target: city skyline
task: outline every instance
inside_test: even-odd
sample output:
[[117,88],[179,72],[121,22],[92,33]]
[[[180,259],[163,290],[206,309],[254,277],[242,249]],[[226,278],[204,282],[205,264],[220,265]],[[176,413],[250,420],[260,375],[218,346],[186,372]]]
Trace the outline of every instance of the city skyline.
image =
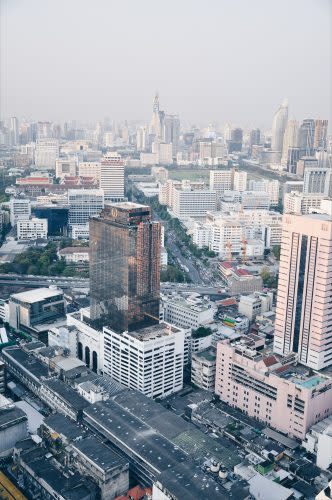
[[[210,9],[202,10],[197,3],[183,3],[174,10],[172,3],[156,11],[148,0],[138,6],[125,2],[120,5],[100,0],[98,9],[92,9],[91,2],[80,2],[80,11],[76,1],[62,7],[61,2],[9,2],[5,0],[2,4],[2,116],[61,121],[72,119],[101,120],[105,115],[117,120],[129,119],[147,121],[151,107],[151,97],[157,88],[162,98],[162,108],[173,114],[179,114],[183,124],[222,123],[230,122],[245,127],[270,127],[271,119],[281,101],[287,96],[290,103],[290,119],[329,117],[331,86],[329,26],[329,3],[325,1],[279,2],[266,10],[262,2],[257,0],[249,5],[245,2],[210,2]],[[160,34],[160,19],[170,27]],[[76,18],[79,11],[80,24],[74,27],[71,20]],[[113,18],[120,19],[118,24],[108,22]],[[303,35],[310,30],[312,34],[309,38]],[[25,44],[18,43],[19,39],[27,40]],[[320,55],[317,61],[317,44]],[[279,32],[282,25],[282,39]]]

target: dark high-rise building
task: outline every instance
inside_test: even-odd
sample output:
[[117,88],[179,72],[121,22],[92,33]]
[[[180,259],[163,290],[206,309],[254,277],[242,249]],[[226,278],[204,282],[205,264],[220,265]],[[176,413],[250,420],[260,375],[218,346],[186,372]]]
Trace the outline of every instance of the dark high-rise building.
[[36,206],[33,210],[34,215],[38,218],[47,219],[48,223],[48,235],[53,236],[66,236],[68,232],[69,206],[53,205],[48,205],[46,206]]
[[99,217],[91,217],[90,222],[90,313],[91,321],[97,326],[107,326],[117,332],[131,331],[159,321],[160,271],[160,254],[161,232],[160,223],[151,220],[151,207],[128,202],[112,204],[106,204]]
[[180,132],[180,121],[177,115],[166,115],[164,121],[164,141],[169,144],[172,143],[172,152],[175,156],[178,150]]
[[315,123],[314,119],[304,119],[299,129],[298,143],[300,150],[300,156],[312,156],[314,151],[314,143]]
[[289,147],[287,153],[287,171],[291,173],[296,174],[297,168],[297,163],[300,157],[300,148],[296,147]]
[[261,144],[260,143],[260,129],[257,128],[250,131],[250,146],[257,145]]
[[243,135],[243,130],[240,128],[235,128],[231,130],[231,140],[227,141],[227,144],[229,153],[236,152],[238,152],[242,150]]

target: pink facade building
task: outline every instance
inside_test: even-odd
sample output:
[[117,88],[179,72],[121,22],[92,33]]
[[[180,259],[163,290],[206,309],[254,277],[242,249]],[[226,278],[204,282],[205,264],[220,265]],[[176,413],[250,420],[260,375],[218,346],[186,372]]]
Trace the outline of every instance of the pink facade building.
[[311,369],[295,362],[297,355],[280,356],[267,349],[257,350],[254,341],[248,338],[244,338],[238,341],[223,340],[217,343],[216,378],[215,392],[220,398],[231,406],[241,409],[247,414],[288,435],[300,439],[304,439],[306,433],[313,424],[332,414],[332,374],[315,372]]
[[332,223],[331,216],[322,214],[296,215],[285,214],[283,218],[283,225],[275,326],[274,351],[282,355],[287,355],[293,352],[298,354],[298,361],[316,370],[320,370],[332,364]]

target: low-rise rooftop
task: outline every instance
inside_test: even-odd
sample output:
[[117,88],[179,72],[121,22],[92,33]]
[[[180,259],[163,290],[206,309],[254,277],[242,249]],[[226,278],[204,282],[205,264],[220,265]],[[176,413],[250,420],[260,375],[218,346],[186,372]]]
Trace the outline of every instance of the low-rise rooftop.
[[46,299],[58,296],[59,295],[63,295],[63,291],[59,289],[49,288],[39,288],[26,291],[11,295],[11,298],[21,302],[32,304],[32,303],[39,302]]
[[86,456],[92,462],[97,466],[107,472],[118,467],[126,464],[127,462],[120,455],[103,443],[97,439],[93,436],[89,436],[82,440],[76,442],[73,446],[80,454]]

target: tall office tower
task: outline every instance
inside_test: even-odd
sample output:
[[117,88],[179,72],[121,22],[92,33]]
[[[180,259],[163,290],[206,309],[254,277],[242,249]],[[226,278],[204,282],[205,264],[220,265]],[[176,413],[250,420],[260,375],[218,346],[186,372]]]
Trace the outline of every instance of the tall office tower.
[[47,139],[52,138],[52,123],[50,122],[38,122],[37,125],[37,139]]
[[100,189],[69,189],[68,192],[69,218],[69,225],[84,225],[88,223],[90,217],[97,215],[101,212],[104,206],[104,192]]
[[282,151],[281,164],[286,165],[287,165],[288,157],[288,152],[289,148],[297,148],[298,146],[298,122],[295,120],[289,120],[286,127],[284,134]]
[[274,351],[285,356],[291,352],[298,353],[298,358],[300,362],[314,369],[320,370],[332,364],[332,345],[329,341],[332,329],[332,317],[330,308],[332,292],[332,259],[332,221],[330,216],[321,214],[297,215],[284,214],[283,225],[275,326]]
[[330,186],[332,175],[332,169],[316,166],[307,166],[304,171],[304,187],[303,192],[311,194],[324,194],[329,196]]
[[150,127],[150,134],[154,136],[154,138],[158,140],[162,140],[164,139],[163,134],[164,136],[164,123],[165,115],[164,111],[160,111],[159,99],[159,95],[157,94],[156,93],[153,102],[153,110],[151,122]]
[[38,167],[50,169],[55,169],[56,160],[59,156],[59,141],[55,139],[41,139],[36,142],[35,159],[35,166]]
[[327,136],[328,124],[328,120],[317,120],[315,121],[314,142],[314,148],[317,150],[326,150],[327,148]]
[[261,137],[260,129],[257,128],[250,131],[249,143],[251,145],[249,146],[258,145],[260,144],[260,135]]
[[178,115],[166,115],[164,121],[164,142],[172,145],[172,153],[174,157],[178,151],[180,132],[180,121]]
[[296,147],[288,147],[286,163],[285,165],[288,172],[295,174],[296,174],[298,161],[300,158],[300,148]]
[[272,125],[272,131],[271,148],[273,151],[277,151],[282,152],[284,133],[287,125],[288,115],[288,101],[286,98],[275,114]]
[[247,190],[247,172],[245,171],[235,171],[234,173],[233,184],[233,188],[235,191],[242,192]]
[[298,145],[300,149],[300,156],[312,156],[314,151],[314,141],[315,123],[314,119],[304,119],[299,129],[298,140]]
[[113,204],[107,204],[99,217],[93,217],[90,221],[90,316],[92,321],[101,326],[107,326],[117,332],[131,331],[149,324],[157,323],[159,318],[160,268],[161,227],[159,222],[151,221],[151,207],[128,202]]
[[19,142],[19,123],[17,117],[11,117],[10,120],[10,139],[11,145],[17,145]]
[[10,198],[10,222],[12,227],[17,224],[18,220],[28,220],[31,215],[31,203],[29,199],[19,198]]
[[233,170],[210,170],[210,189],[216,192],[218,196],[222,195],[225,191],[232,190],[233,184],[233,177],[234,175]]
[[230,140],[231,140],[231,136],[232,128],[230,124],[228,123],[227,123],[224,128],[223,131],[224,141],[226,142]]
[[227,140],[228,149],[229,153],[240,151],[242,150],[243,136],[243,130],[240,128],[235,128],[231,130],[231,138],[228,142]]
[[103,158],[100,164],[100,188],[104,190],[105,200],[119,201],[123,200],[124,196],[124,164],[121,156],[116,153],[110,153]]
[[140,128],[139,126],[136,132],[136,147],[137,151],[146,151],[148,148],[148,132],[146,127],[145,126],[141,126]]

